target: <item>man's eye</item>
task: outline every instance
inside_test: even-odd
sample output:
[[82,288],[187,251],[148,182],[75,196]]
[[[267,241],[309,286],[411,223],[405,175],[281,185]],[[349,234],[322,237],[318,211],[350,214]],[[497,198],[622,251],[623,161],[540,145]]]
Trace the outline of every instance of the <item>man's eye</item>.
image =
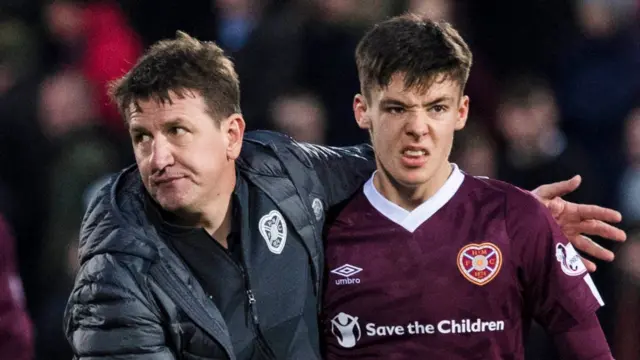
[[176,126],[177,127],[171,127],[169,130],[169,132],[173,135],[182,135],[186,133],[187,132],[185,128]]
[[401,107],[389,107],[388,109],[387,107],[387,112],[391,113],[392,114],[401,114],[405,112],[405,109]]
[[135,134],[133,138],[133,139],[135,143],[139,143],[147,141],[151,138],[150,137],[148,134]]
[[433,111],[437,113],[445,112],[447,109],[448,108],[444,105],[435,105],[430,109]]

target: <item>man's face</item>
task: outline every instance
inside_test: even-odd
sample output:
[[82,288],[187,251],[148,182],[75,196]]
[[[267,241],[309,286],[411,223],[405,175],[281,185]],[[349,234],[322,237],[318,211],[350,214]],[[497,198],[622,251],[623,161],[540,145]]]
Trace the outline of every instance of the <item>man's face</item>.
[[377,166],[386,176],[390,176],[392,181],[404,187],[413,188],[428,184],[435,174],[446,180],[449,172],[448,159],[452,146],[454,132],[463,128],[467,119],[469,100],[467,96],[461,96],[461,88],[455,81],[438,78],[426,92],[421,92],[414,89],[405,89],[404,76],[396,73],[387,88],[371,90],[369,102],[362,94],[355,97],[354,110],[357,122],[361,128],[369,130],[376,155]]
[[225,187],[232,183],[235,170],[234,160],[239,156],[244,128],[244,121],[240,115],[235,114],[221,121],[219,125],[209,114],[202,96],[196,92],[187,92],[183,99],[171,93],[172,103],[167,102],[163,104],[155,100],[139,101],[141,112],[133,110],[129,117],[129,128],[137,164],[144,184],[148,192],[163,209],[173,212],[200,213],[210,201],[216,198]]

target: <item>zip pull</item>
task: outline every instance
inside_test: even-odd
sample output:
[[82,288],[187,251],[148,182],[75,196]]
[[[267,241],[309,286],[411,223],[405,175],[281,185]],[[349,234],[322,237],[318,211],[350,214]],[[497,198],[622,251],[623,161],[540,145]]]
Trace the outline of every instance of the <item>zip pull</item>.
[[252,305],[256,303],[256,300],[254,295],[251,289],[247,290],[246,292],[249,300],[249,304]]
[[259,322],[255,307],[256,300],[254,295],[251,289],[248,289],[246,292],[248,297],[250,313],[255,325],[258,326]]

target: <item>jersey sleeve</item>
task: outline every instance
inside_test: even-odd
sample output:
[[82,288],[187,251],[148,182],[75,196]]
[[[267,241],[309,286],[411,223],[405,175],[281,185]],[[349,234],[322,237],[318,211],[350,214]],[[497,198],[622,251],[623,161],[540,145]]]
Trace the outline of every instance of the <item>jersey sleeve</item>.
[[514,258],[519,260],[518,269],[519,278],[522,288],[525,311],[545,328],[554,341],[559,352],[563,354],[563,359],[611,359],[609,348],[596,317],[595,311],[604,304],[600,295],[579,256],[547,209],[534,198],[525,192],[515,191],[507,198],[507,231],[513,244]]

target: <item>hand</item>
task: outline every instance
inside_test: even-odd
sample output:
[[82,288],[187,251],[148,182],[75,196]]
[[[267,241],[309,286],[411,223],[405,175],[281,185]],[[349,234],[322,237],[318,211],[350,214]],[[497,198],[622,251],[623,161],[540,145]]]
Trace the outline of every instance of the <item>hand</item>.
[[[623,218],[618,211],[594,205],[577,204],[564,200],[560,197],[576,190],[581,182],[581,177],[577,175],[571,179],[541,186],[532,191],[533,195],[548,208],[570,242],[578,249],[598,259],[611,262],[615,255],[595,242],[586,235],[593,235],[615,241],[621,242],[626,240],[626,233],[620,229],[607,223],[619,223]],[[582,257],[585,265],[590,272],[595,271],[597,267],[594,263]]]

